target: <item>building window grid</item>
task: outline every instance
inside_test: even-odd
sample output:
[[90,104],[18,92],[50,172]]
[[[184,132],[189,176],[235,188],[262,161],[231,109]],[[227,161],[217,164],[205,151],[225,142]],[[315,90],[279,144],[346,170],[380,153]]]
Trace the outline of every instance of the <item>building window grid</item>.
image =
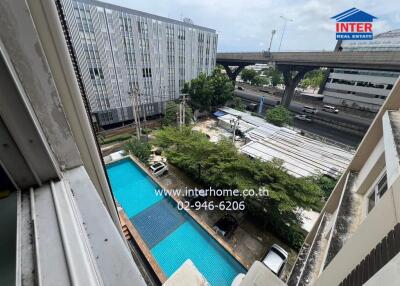
[[[78,25],[80,31],[80,37],[81,41],[84,46],[84,51],[88,64],[89,68],[89,72],[96,95],[98,105],[101,111],[110,107],[110,103],[106,91],[103,71],[101,66],[99,53],[97,47],[97,43],[95,37],[93,24],[89,6],[86,4],[81,3],[77,3],[75,10],[75,14]],[[80,22],[82,26],[79,26]]]
[[[215,59],[214,52],[216,44],[216,38],[209,34],[200,30],[182,27],[178,25],[166,23],[167,29],[162,29],[166,33],[167,47],[166,55],[167,59],[168,85],[164,88],[171,94],[175,94],[175,86],[183,87],[185,79],[186,51],[185,40],[191,36],[195,39],[198,34],[198,48],[197,52],[198,72],[208,72],[210,67],[214,66],[213,61]],[[91,78],[100,102],[101,107],[110,105],[104,101],[108,100],[105,83],[98,50],[90,15],[89,5],[74,1],[74,8],[78,8],[79,17],[84,19],[79,26],[81,34],[81,39],[84,38],[85,54],[88,65],[91,70]],[[138,25],[139,50],[143,67],[142,74],[143,72],[144,91],[146,95],[150,95],[153,89],[152,80],[151,62],[154,58],[150,59],[149,34],[147,18],[137,16],[133,16],[139,18]],[[121,20],[121,32],[126,41],[124,46],[125,52],[124,56],[128,71],[129,85],[133,86],[138,84],[138,72],[136,68],[137,64],[134,51],[134,44],[132,27],[133,27],[134,18],[127,17]],[[161,56],[163,52],[160,43],[162,39],[158,29],[152,29],[158,31],[152,35],[156,44],[154,53],[161,64]],[[162,28],[163,26],[161,22],[151,18],[149,24]],[[115,74],[114,79],[111,84],[111,88],[115,88]],[[107,34],[107,29],[104,30],[101,24],[101,31]],[[189,49],[195,48],[192,42]],[[110,59],[110,55],[106,54],[106,58]],[[196,75],[192,71],[190,76]],[[177,71],[178,77],[174,77]],[[161,82],[161,73],[160,75],[160,84]],[[192,55],[195,55],[192,50]],[[157,69],[156,73],[159,74]]]

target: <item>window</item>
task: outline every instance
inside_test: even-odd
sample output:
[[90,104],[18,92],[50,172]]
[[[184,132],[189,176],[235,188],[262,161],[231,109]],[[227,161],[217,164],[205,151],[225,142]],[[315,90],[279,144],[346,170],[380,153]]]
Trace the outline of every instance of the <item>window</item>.
[[89,72],[91,77],[91,79],[95,79],[97,78],[104,79],[104,76],[101,68],[89,68]]
[[387,177],[386,172],[379,180],[378,182],[373,188],[371,192],[368,197],[368,213],[373,209],[377,202],[384,194],[387,190]]

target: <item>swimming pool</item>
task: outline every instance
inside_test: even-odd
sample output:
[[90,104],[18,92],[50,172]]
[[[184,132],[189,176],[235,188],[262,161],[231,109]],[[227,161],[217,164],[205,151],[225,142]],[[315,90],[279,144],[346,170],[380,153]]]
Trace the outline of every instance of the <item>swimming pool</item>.
[[167,277],[171,276],[186,260],[190,259],[213,286],[220,286],[229,285],[237,274],[246,272],[245,268],[235,259],[214,239],[185,212],[177,209],[176,204],[171,198],[156,195],[154,190],[161,188],[131,160],[128,158],[108,165],[107,170],[114,196],[124,209],[131,222],[139,232]]

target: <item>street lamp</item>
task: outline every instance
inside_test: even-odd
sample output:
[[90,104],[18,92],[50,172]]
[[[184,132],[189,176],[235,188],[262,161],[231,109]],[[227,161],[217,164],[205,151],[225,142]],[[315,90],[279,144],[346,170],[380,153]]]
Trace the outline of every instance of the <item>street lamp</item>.
[[268,51],[269,54],[271,49],[271,48],[274,35],[276,34],[276,30],[274,28],[271,32],[271,37],[269,46]]
[[284,21],[283,29],[282,31],[279,47],[278,51],[280,51],[282,43],[283,38],[286,28],[287,22],[292,22],[295,20],[287,18],[283,16],[280,16],[280,19],[281,17]]

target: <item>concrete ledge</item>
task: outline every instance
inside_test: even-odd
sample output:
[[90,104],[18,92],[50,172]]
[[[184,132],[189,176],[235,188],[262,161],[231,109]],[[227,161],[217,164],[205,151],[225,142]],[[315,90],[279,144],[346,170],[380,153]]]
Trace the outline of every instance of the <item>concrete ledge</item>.
[[286,286],[286,284],[276,276],[273,272],[268,269],[265,265],[258,261],[256,261],[251,267],[249,271],[239,285],[242,286],[266,285],[271,286]]
[[189,285],[194,286],[211,286],[205,278],[201,273],[196,267],[191,260],[186,260],[171,276],[162,286],[185,286]]

